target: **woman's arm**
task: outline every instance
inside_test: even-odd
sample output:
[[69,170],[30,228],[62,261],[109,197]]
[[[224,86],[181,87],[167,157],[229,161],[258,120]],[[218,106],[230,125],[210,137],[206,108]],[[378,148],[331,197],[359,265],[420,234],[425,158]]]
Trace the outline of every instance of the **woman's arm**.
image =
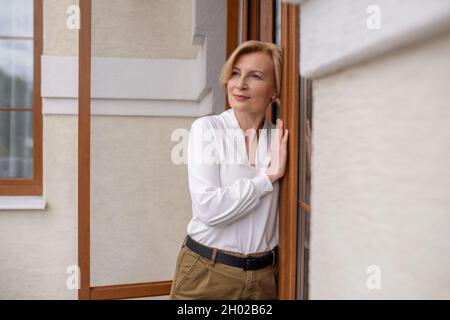
[[204,119],[196,119],[192,125],[189,137],[188,152],[188,166],[189,188],[193,205],[195,208],[199,219],[208,226],[218,226],[228,224],[245,216],[251,212],[258,204],[263,196],[272,191],[273,187],[269,177],[265,174],[261,174],[251,179],[245,178],[239,178],[230,185],[226,186],[221,186],[220,179],[220,168],[218,162],[206,163],[202,157],[205,150],[211,149],[210,143],[215,143],[204,139],[204,132],[209,129],[208,124]]

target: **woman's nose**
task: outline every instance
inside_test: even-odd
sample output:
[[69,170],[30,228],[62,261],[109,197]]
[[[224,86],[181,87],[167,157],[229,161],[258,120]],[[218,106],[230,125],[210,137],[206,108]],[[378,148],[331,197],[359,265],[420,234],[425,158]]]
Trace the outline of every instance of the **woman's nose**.
[[240,77],[238,80],[237,85],[236,83],[237,88],[241,89],[245,89],[247,88],[247,84],[245,80],[245,77]]

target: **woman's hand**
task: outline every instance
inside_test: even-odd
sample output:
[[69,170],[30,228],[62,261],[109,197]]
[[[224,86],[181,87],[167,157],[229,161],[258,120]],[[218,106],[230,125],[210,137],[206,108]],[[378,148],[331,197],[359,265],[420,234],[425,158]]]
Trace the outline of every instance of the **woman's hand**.
[[286,168],[287,158],[287,150],[288,134],[288,130],[283,128],[283,121],[279,118],[276,123],[276,132],[274,136],[275,139],[272,139],[271,148],[271,160],[270,165],[266,173],[271,181],[273,183],[279,179],[284,176]]

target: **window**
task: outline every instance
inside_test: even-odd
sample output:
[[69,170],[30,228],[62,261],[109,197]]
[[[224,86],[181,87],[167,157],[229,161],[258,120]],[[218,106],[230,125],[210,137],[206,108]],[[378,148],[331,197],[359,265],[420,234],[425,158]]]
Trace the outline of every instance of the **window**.
[[42,195],[42,119],[40,89],[40,58],[42,51],[42,0],[0,0],[0,59],[0,195]]

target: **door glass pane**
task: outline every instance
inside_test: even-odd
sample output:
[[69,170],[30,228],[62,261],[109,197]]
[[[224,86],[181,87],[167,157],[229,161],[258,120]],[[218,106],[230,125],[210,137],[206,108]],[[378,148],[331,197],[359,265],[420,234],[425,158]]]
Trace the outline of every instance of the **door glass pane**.
[[188,130],[195,117],[173,115],[178,108],[189,108],[196,103],[195,98],[176,97],[180,84],[178,80],[202,70],[192,70],[200,47],[192,44],[192,1],[128,1],[92,0],[91,118],[91,286],[112,285],[172,280],[178,253],[186,233],[186,227],[192,215],[188,187],[186,164],[175,164],[172,160],[172,149],[178,143],[170,140],[176,129]]
[[0,179],[19,178],[33,178],[33,112],[12,112],[0,111]]

